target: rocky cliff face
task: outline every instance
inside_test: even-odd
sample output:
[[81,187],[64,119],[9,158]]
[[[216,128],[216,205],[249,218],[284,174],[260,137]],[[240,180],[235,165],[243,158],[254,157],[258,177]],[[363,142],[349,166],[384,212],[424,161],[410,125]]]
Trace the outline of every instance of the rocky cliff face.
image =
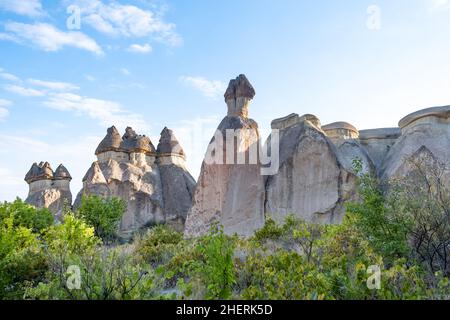
[[214,223],[219,223],[224,227],[224,231],[229,234],[236,233],[249,237],[256,230],[264,225],[264,179],[261,173],[261,167],[257,160],[253,162],[251,154],[259,144],[260,138],[257,123],[253,120],[248,118],[248,106],[256,93],[244,74],[235,79],[231,80],[225,95],[225,100],[228,107],[228,114],[221,122],[209,146],[206,158],[202,165],[201,171],[194,196],[193,205],[188,214],[185,230],[186,237],[193,237],[205,234]]
[[[423,110],[412,114],[401,120],[398,128],[375,129],[359,131],[349,123],[337,122],[323,126],[315,116],[308,114],[301,117],[296,114],[272,121],[273,136],[269,137],[267,143],[273,156],[274,147],[278,149],[279,159],[276,172],[266,177],[261,176],[259,161],[252,165],[231,165],[224,161],[223,164],[211,164],[204,162],[194,198],[194,203],[189,213],[185,232],[188,237],[204,234],[213,223],[221,223],[228,234],[250,235],[263,224],[265,218],[270,217],[281,223],[290,214],[307,221],[322,223],[339,223],[345,213],[345,203],[356,199],[356,173],[354,167],[354,160],[360,160],[363,173],[369,173],[382,179],[389,179],[406,175],[412,170],[409,159],[445,163],[450,167],[450,106]],[[256,123],[247,117],[249,102],[255,91],[243,75],[236,79],[232,80],[225,94],[229,115],[219,124],[218,132],[222,134],[230,129],[255,129],[254,139],[240,135],[239,140],[245,142],[248,149],[259,140]],[[443,174],[443,179],[450,183],[450,168]],[[211,142],[210,146],[216,144],[216,136]]]
[[381,177],[387,179],[405,175],[407,172],[405,165],[408,159],[419,157],[424,154],[428,154],[436,160],[446,165],[448,170],[450,170],[450,106],[445,107],[440,107],[425,109],[409,115],[402,119],[399,123],[401,134],[392,146],[383,161],[379,173]]
[[61,217],[62,211],[65,205],[71,206],[72,200],[72,195],[70,189],[70,182],[72,178],[66,168],[61,164],[54,172],[48,162],[41,162],[40,164],[34,163],[26,175],[25,180],[29,185],[29,193],[26,202],[34,206],[41,208],[48,208],[54,215],[58,221]]
[[187,212],[191,205],[195,181],[184,166],[185,156],[174,135],[169,129],[165,128],[161,134],[160,144],[157,151],[148,137],[138,135],[129,127],[122,138],[116,128],[111,127],[95,152],[99,160],[94,162],[83,179],[83,188],[79,193],[73,207],[77,208],[81,204],[82,195],[94,194],[106,197],[118,197],[124,199],[127,204],[127,209],[120,224],[119,235],[124,238],[129,238],[133,232],[149,225],[166,223],[182,230]]
[[[228,109],[208,147],[197,184],[185,168],[185,154],[171,130],[164,128],[156,149],[148,137],[139,135],[130,127],[122,137],[114,126],[109,128],[105,137],[96,150],[97,159],[83,178],[83,188],[78,195],[74,207],[78,208],[83,194],[95,194],[106,197],[116,196],[126,200],[127,210],[121,222],[119,235],[127,239],[134,231],[152,224],[167,223],[184,230],[187,237],[195,237],[205,234],[215,222],[221,224],[227,234],[250,236],[263,225],[266,218],[270,217],[281,223],[290,214],[307,221],[322,223],[339,223],[345,213],[345,203],[356,198],[356,174],[353,160],[359,160],[364,173],[369,173],[383,180],[406,176],[414,169],[410,160],[443,164],[442,180],[450,185],[450,106],[425,109],[407,116],[399,122],[399,127],[364,130],[360,131],[349,123],[337,122],[322,126],[318,118],[310,114],[302,116],[294,114],[272,121],[272,134],[268,139],[270,165],[276,169],[266,173],[267,162],[261,158],[260,137],[257,123],[248,117],[250,103],[256,92],[244,74],[230,81],[224,96]],[[58,217],[65,202],[71,203],[70,182],[71,176],[62,164],[54,173],[48,162],[32,165],[25,179],[31,185],[27,202],[39,207],[47,207]]]

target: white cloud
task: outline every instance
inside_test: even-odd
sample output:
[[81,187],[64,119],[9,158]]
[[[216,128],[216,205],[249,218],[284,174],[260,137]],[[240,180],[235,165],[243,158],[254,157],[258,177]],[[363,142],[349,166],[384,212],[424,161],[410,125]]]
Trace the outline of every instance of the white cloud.
[[9,110],[5,108],[1,107],[0,108],[0,122],[4,121],[5,118],[9,116]]
[[428,0],[429,4],[429,8],[430,12],[438,12],[446,10],[450,8],[450,0]]
[[82,16],[82,21],[94,28],[98,31],[109,35],[140,38],[141,37],[152,36],[157,40],[172,46],[180,45],[183,39],[175,31],[176,26],[172,23],[165,22],[161,14],[157,14],[151,11],[142,9],[132,5],[124,5],[120,4],[115,1],[111,1],[104,3],[99,0],[80,0],[73,2],[81,8]]
[[0,99],[0,107],[8,107],[12,105],[12,102],[8,100],[2,99]]
[[120,70],[122,74],[127,76],[131,75],[131,73],[128,69],[124,68],[120,68],[122,69]]
[[38,90],[31,88],[26,88],[21,86],[15,85],[8,85],[4,87],[7,91],[18,94],[23,96],[32,97],[37,97],[44,96],[45,94],[45,92],[40,90]]
[[0,9],[16,13],[16,14],[28,16],[33,17],[41,16],[45,13],[42,7],[41,0],[0,0]]
[[46,88],[51,90],[60,91],[71,91],[80,89],[79,87],[70,83],[62,82],[58,82],[46,81],[35,79],[28,79],[28,82],[33,85]]
[[148,53],[152,52],[152,47],[148,44],[141,45],[139,44],[133,44],[129,46],[127,50],[130,52],[137,53]]
[[33,45],[45,51],[50,52],[58,51],[67,46],[89,51],[94,53],[97,55],[102,55],[103,51],[96,41],[81,32],[64,32],[49,24],[45,23],[27,24],[15,22],[10,22],[5,24],[6,36],[0,37],[3,40],[11,40],[23,44],[31,43]]
[[182,76],[178,79],[183,83],[201,92],[205,96],[211,98],[217,98],[225,92],[226,86],[223,82],[215,80],[211,81],[203,77]]
[[19,82],[20,80],[20,78],[12,74],[4,72],[3,73],[1,69],[0,71],[0,77],[4,79],[5,80],[15,82]]
[[85,77],[88,81],[92,82],[96,80],[96,78],[94,76],[86,74]]
[[87,116],[95,120],[98,120],[102,126],[109,126],[113,125],[126,127],[127,126],[132,126],[139,130],[149,130],[148,124],[144,121],[142,116],[124,109],[119,103],[111,101],[85,97],[70,93],[53,93],[55,94],[50,94],[49,99],[44,102],[44,105],[55,110],[66,111],[70,111],[80,116]]

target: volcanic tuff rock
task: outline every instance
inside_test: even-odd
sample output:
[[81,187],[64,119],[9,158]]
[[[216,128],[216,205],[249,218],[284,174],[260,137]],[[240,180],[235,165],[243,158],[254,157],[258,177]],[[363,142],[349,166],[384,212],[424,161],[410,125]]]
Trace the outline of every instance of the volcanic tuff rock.
[[[156,149],[148,137],[138,134],[129,126],[122,137],[115,127],[111,127],[95,152],[98,159],[87,172],[83,180],[83,187],[75,202],[75,207],[79,206],[82,194],[96,194],[106,197],[117,196],[127,200],[127,210],[120,224],[120,236],[127,237],[140,228],[157,223],[169,223],[182,230],[185,221],[185,237],[193,237],[205,234],[213,224],[220,223],[227,234],[251,235],[263,225],[267,216],[281,223],[287,215],[291,214],[305,220],[321,223],[339,223],[345,213],[345,203],[356,198],[356,174],[353,160],[360,160],[363,173],[369,173],[383,180],[406,176],[414,170],[409,159],[434,164],[441,163],[446,166],[442,175],[444,183],[450,184],[450,106],[430,108],[413,113],[400,120],[398,128],[360,130],[346,122],[337,122],[322,126],[318,118],[310,114],[300,116],[294,113],[272,122],[272,132],[267,141],[269,156],[276,170],[266,177],[262,173],[267,166],[260,163],[260,137],[257,123],[248,117],[248,108],[256,92],[244,74],[230,81],[224,96],[228,109],[208,147],[197,185],[185,167],[185,154],[171,130],[165,127]],[[65,201],[71,201],[69,184],[72,177],[62,165],[54,172],[48,163],[34,163],[24,179],[31,185],[27,202],[40,207],[47,207],[58,216]],[[279,161],[274,161],[278,150]]]
[[74,204],[75,208],[79,207],[83,194],[94,194],[106,197],[118,197],[124,199],[127,203],[127,209],[119,226],[119,236],[129,238],[133,232],[146,226],[164,223],[171,224],[182,231],[187,212],[192,202],[192,195],[195,185],[195,181],[185,168],[185,156],[179,144],[171,130],[165,128],[161,134],[161,140],[157,151],[148,137],[138,134],[129,126],[122,138],[116,128],[111,127],[97,149],[96,153],[98,160],[94,162],[83,179],[83,188],[79,193]]
[[[188,214],[186,222],[185,233],[186,237],[193,237],[205,234],[214,223],[220,223],[228,234],[237,233],[244,236],[250,236],[256,230],[264,225],[264,179],[261,173],[261,166],[257,161],[251,164],[249,150],[258,145],[260,137],[257,123],[247,117],[249,104],[255,93],[253,88],[245,76],[241,74],[237,79],[231,80],[224,97],[228,107],[228,114],[221,122],[214,137],[211,141],[207,153],[207,157],[213,156],[214,161],[208,161],[205,157],[194,196],[193,205]],[[235,134],[235,138],[226,138],[229,130]],[[241,155],[245,159],[244,163],[237,161]],[[227,141],[231,143],[227,146]]]
[[353,197],[355,186],[355,177],[345,162],[351,155],[364,153],[356,142],[349,145],[344,141],[344,136],[336,135],[336,140],[341,148],[337,148],[320,127],[320,122],[314,115],[306,115],[302,117],[295,114],[273,121],[272,128],[280,130],[279,135],[279,169],[277,173],[267,178],[266,187],[265,215],[270,217],[281,224],[288,215],[292,214],[304,220],[321,223],[333,223],[341,221],[344,211],[343,202]]
[[40,164],[34,163],[26,175],[25,180],[29,185],[29,193],[26,202],[36,207],[43,208],[47,208],[54,214],[56,219],[59,220],[61,216],[64,205],[66,204],[70,206],[72,202],[72,195],[70,189],[70,181],[73,179],[67,169],[61,164],[54,172],[48,162],[41,162]]

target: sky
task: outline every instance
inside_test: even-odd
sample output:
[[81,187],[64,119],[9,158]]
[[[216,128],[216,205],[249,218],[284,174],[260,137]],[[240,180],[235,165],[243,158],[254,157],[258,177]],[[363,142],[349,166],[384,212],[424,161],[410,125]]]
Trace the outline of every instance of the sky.
[[95,159],[94,151],[110,126],[114,125],[123,133],[127,125],[150,137],[156,147],[162,129],[166,126],[172,129],[186,152],[188,170],[197,178],[207,145],[220,121],[227,114],[223,95],[229,80],[245,73],[257,92],[248,112],[258,123],[264,137],[270,133],[270,121],[291,113],[314,114],[325,124],[337,121],[349,122],[359,129],[394,127],[402,117],[419,109],[450,104],[450,0],[355,0],[343,1],[321,0],[84,0],[0,0],[0,201],[27,197],[28,187],[23,179],[33,162],[49,161],[54,169],[62,162],[73,176],[71,186],[74,197],[81,188],[83,176]]

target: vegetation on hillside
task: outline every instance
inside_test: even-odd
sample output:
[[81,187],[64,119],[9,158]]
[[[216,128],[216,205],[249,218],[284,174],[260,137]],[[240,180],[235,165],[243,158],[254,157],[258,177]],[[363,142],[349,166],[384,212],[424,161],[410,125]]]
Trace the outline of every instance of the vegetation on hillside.
[[157,226],[138,235],[128,244],[120,245],[115,242],[114,232],[125,209],[123,202],[117,199],[103,200],[97,197],[84,198],[79,212],[66,211],[62,223],[54,225],[49,211],[36,209],[19,200],[0,205],[0,298],[5,299],[285,299],[450,299],[450,194],[442,166],[416,162],[411,164],[415,169],[405,178],[382,185],[377,179],[360,171],[360,164],[356,160],[355,164],[359,178],[358,199],[348,205],[343,223],[339,225],[317,225],[298,220],[291,216],[281,225],[268,218],[265,226],[249,239],[226,236],[220,226],[215,225],[207,235],[198,239],[184,239],[182,234],[165,226]]

